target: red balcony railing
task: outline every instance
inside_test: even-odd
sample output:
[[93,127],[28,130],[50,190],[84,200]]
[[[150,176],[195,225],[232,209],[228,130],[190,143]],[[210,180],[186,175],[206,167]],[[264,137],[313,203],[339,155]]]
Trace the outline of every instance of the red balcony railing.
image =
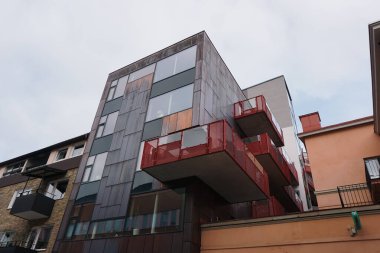
[[289,162],[291,163],[288,163],[290,172],[291,172],[292,179],[291,181],[292,185],[299,185],[298,177],[298,173],[293,162]]
[[295,191],[292,186],[284,186],[284,189],[285,191],[292,200],[297,206],[299,210],[300,211],[302,212],[303,211],[303,207],[302,200],[301,201],[297,195],[296,195]]
[[283,206],[282,206],[274,196],[271,196],[269,199],[260,201],[254,201],[252,204],[252,217],[255,218],[260,218],[276,216],[284,215],[285,214],[285,210]]
[[[259,113],[260,112],[264,112],[274,128],[275,131],[279,139],[278,143],[275,144],[282,144],[282,145],[278,145],[276,146],[281,146],[283,145],[283,134],[282,130],[279,124],[272,113],[264,97],[265,96],[260,95],[260,96],[242,101],[240,101],[234,104],[234,115],[235,119],[237,119],[255,114]],[[258,133],[256,134],[260,134],[262,133]]]
[[211,154],[224,151],[234,160],[245,173],[260,189],[265,195],[269,197],[269,186],[268,177],[265,171],[260,171],[253,162],[249,155],[249,151],[238,135],[230,126],[226,121],[222,120],[199,127],[192,128],[166,136],[145,142],[143,152],[141,169],[149,169],[155,166],[166,164],[187,159]]
[[247,144],[248,148],[251,152],[253,154],[256,156],[266,154],[270,154],[272,158],[275,162],[277,166],[280,170],[283,175],[286,179],[289,184],[291,181],[291,173],[289,165],[290,165],[287,160],[284,154],[280,148],[277,148],[271,140],[268,134],[262,134],[258,136],[258,141],[252,142]]

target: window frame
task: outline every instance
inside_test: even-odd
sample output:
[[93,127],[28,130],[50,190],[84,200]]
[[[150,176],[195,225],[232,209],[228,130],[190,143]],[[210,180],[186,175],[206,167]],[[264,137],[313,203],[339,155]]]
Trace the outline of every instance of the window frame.
[[[25,244],[26,247],[31,249],[33,250],[40,251],[44,251],[48,248],[36,249],[36,248],[38,241],[41,235],[42,230],[45,229],[50,229],[48,242],[47,243],[48,246],[50,239],[53,228],[53,226],[36,226],[38,227],[33,227],[31,228],[26,241]],[[37,232],[35,237],[32,243],[31,244],[29,244],[31,237],[30,239],[33,230],[36,230]],[[29,246],[30,245],[30,248]]]
[[[69,179],[65,178],[64,179],[60,179],[54,180],[47,182],[46,186],[45,195],[46,196],[55,200],[58,200],[63,199],[67,190],[67,188],[69,184]],[[58,198],[56,197],[55,192],[56,190],[57,192],[57,185],[63,182],[67,182],[67,185],[64,193]],[[53,193],[49,192],[48,193],[48,189],[49,185],[53,185]]]
[[[68,154],[68,147],[64,148],[63,148],[59,150],[58,150],[55,161],[58,162],[56,161],[60,161],[66,159]],[[65,154],[63,158],[59,158],[59,157],[62,152],[65,152]]]
[[[85,145],[85,143],[80,143],[82,144],[78,144],[74,145],[74,147],[71,153],[71,157],[76,157],[82,155],[84,151]],[[74,155],[74,152],[79,149],[80,149],[81,149],[80,154]]]

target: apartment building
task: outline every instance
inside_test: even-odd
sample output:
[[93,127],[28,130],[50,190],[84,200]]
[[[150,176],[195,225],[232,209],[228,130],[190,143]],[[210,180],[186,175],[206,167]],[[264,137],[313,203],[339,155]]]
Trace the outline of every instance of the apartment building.
[[4,253],[13,252],[36,252],[40,251],[51,252],[56,238],[72,187],[83,151],[86,144],[87,135],[82,135],[18,157],[0,163],[0,252]]
[[302,211],[308,207],[302,203],[306,196],[303,181],[302,174],[298,175],[300,150],[293,151],[297,166],[286,155],[282,147],[291,141],[284,139],[282,127],[293,127],[293,121],[284,126],[278,123],[270,108],[271,104],[265,100],[265,95],[249,90],[249,97],[242,91],[205,32],[201,32],[109,74],[78,171],[53,252],[200,252],[201,242],[201,225],[208,222],[286,214]]

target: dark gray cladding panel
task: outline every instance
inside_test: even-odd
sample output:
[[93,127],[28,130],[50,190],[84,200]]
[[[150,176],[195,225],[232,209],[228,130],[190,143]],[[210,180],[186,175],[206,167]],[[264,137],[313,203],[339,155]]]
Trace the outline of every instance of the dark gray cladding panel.
[[120,110],[123,98],[124,97],[121,97],[110,101],[106,103],[105,104],[102,114],[102,116],[115,112]]
[[90,157],[91,156],[102,153],[107,152],[111,149],[110,148],[112,141],[113,135],[108,135],[94,140],[90,153]]
[[95,199],[99,189],[100,181],[93,181],[95,182],[86,183],[81,185],[79,189],[78,194],[76,198],[76,203],[93,202]]
[[183,72],[153,84],[150,96],[151,98],[168,92],[187,85],[193,83],[195,79],[195,68],[193,68]]
[[143,140],[151,139],[157,137],[159,137],[161,134],[162,126],[163,122],[163,118],[162,118],[155,120],[145,123],[143,133]]

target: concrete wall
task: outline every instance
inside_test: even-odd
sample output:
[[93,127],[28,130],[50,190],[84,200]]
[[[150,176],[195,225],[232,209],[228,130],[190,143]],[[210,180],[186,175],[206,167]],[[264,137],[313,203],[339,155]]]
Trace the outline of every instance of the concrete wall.
[[350,213],[351,210],[344,210],[344,212],[327,212],[323,213],[315,212],[306,215],[278,217],[277,220],[264,219],[257,221],[250,220],[232,223],[212,224],[205,226],[202,231],[202,242],[201,253],[244,253],[253,252],[257,253],[306,252],[310,253],[331,252],[337,253],[364,252],[380,252],[380,231],[378,227],[380,220],[379,206],[372,207],[373,210],[359,211],[362,228],[356,236],[352,237],[348,229],[354,225]]
[[318,204],[319,208],[332,208],[341,206],[338,194],[336,190],[337,186],[347,185],[366,182],[365,171],[364,158],[366,158],[380,155],[380,137],[374,133],[373,124],[367,124],[325,133],[305,138],[305,143],[309,157]]

